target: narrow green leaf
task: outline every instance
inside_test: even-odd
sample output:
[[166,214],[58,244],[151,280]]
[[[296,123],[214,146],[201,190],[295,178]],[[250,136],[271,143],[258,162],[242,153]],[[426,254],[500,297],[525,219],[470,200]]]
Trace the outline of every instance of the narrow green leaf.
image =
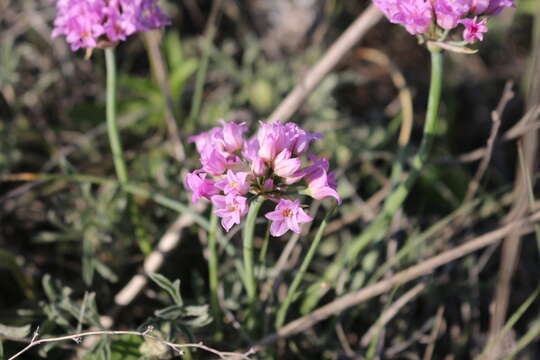
[[117,283],[118,279],[117,275],[106,265],[102,262],[95,258],[93,262],[95,270],[104,278],[109,281],[113,283]]
[[160,274],[156,273],[151,273],[153,274],[149,274],[150,279],[153,281],[170,295],[176,305],[181,306],[183,305],[183,301],[180,292],[180,280],[178,279],[171,283],[171,281],[164,276]]
[[0,324],[0,334],[3,335],[12,337],[17,338],[22,338],[27,337],[31,330],[31,325],[26,325],[18,327]]

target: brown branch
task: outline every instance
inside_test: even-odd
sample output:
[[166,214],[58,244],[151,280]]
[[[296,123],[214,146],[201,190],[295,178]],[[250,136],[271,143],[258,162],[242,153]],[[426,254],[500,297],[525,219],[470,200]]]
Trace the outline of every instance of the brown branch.
[[[521,235],[517,228],[504,240],[501,251],[501,259],[495,293],[494,308],[490,321],[489,335],[491,340],[499,333],[503,326],[506,318],[512,287],[512,278],[518,263],[521,249]],[[533,47],[531,55],[531,67],[528,74],[529,86],[526,104],[529,111],[540,105],[540,84],[537,79],[540,74],[540,6],[538,6],[535,21],[536,25],[533,35]],[[529,211],[528,190],[528,183],[526,178],[531,174],[524,173],[518,164],[516,171],[516,176],[514,184],[514,203],[505,221],[510,222],[520,218]],[[518,148],[522,144],[523,153],[519,160],[524,169],[528,169],[535,174],[538,155],[538,132],[529,132],[524,134],[518,143]],[[496,346],[487,354],[487,359],[496,359],[501,347]]]
[[395,317],[400,310],[402,308],[413,299],[421,292],[427,287],[424,283],[420,283],[408,291],[392,304],[388,309],[384,311],[376,322],[370,328],[361,339],[361,345],[365,347],[368,346],[373,336],[375,336],[391,319]]
[[37,340],[39,334],[38,330],[35,331],[32,338],[27,346],[11,357],[7,360],[14,360],[32,348],[41,344],[71,340],[79,344],[82,338],[86,337],[102,335],[111,335],[115,336],[122,335],[136,335],[153,340],[170,348],[179,355],[183,355],[182,349],[189,348],[194,348],[203,350],[218,356],[219,359],[243,359],[250,360],[249,356],[255,352],[251,349],[244,353],[222,352],[207,346],[201,342],[195,343],[178,344],[164,340],[150,334],[154,327],[148,327],[144,332],[132,331],[119,331],[105,330],[81,332],[75,334]]
[[513,81],[508,81],[505,86],[502,96],[496,108],[491,114],[492,120],[492,127],[490,135],[487,141],[486,148],[484,155],[475,175],[468,187],[464,200],[465,204],[466,203],[473,199],[480,185],[481,180],[485,173],[491,160],[494,146],[499,130],[501,123],[502,114],[509,102],[515,95],[512,89],[513,85]]
[[165,104],[165,118],[168,134],[173,147],[173,152],[176,160],[182,162],[185,158],[185,153],[179,134],[177,122],[174,113],[174,108],[171,91],[168,81],[168,72],[159,45],[161,41],[161,32],[158,30],[151,30],[153,31],[144,32],[143,36],[148,49],[149,57],[152,69],[160,88]]
[[514,231],[518,231],[522,234],[528,233],[532,231],[531,224],[540,221],[540,210],[526,218],[514,221],[503,226],[498,229],[483,235],[462,245],[426,260],[419,264],[402,271],[387,279],[381,281],[357,291],[347,294],[321,307],[311,313],[289,323],[283,327],[277,332],[266,337],[259,341],[254,349],[258,350],[280,339],[286,338],[306,330],[318,323],[353,306],[357,305],[367,300],[391,290],[395,286],[400,285],[430,273],[437,268],[470,254],[482,248],[498,242],[504,237]]
[[335,42],[328,50],[315,66],[313,66],[305,76],[274,111],[267,120],[271,123],[278,122],[284,123],[288,121],[299,108],[320,82],[337,64],[345,55],[366,33],[369,29],[377,23],[383,14],[374,6],[372,5],[362,13]]

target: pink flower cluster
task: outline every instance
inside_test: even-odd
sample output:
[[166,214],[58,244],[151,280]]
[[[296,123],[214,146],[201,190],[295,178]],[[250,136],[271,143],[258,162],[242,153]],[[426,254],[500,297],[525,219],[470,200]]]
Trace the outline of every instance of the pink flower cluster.
[[158,5],[158,0],[56,0],[57,14],[54,24],[53,38],[64,34],[73,51],[83,48],[95,48],[105,43],[113,43],[126,40],[127,36],[140,31],[146,31],[170,24],[170,20],[161,10]]
[[463,38],[466,42],[473,43],[479,40],[483,40],[483,35],[487,30],[487,16],[496,15],[500,13],[504,8],[515,7],[514,0],[372,0],[375,4],[386,16],[391,22],[401,24],[412,34],[422,34],[427,33],[433,23],[436,23],[441,29],[450,30],[455,28],[460,24],[464,26]]
[[[245,124],[221,121],[222,126],[189,138],[188,140],[195,144],[200,156],[202,168],[189,173],[185,178],[185,186],[192,191],[192,203],[202,198],[210,199],[215,208],[215,212],[221,219],[222,226],[228,231],[235,224],[240,224],[242,217],[247,213],[250,201],[258,195],[277,203],[274,211],[268,213],[264,216],[271,221],[270,231],[272,235],[278,237],[290,230],[300,233],[299,224],[311,221],[311,217],[304,212],[299,201],[291,199],[291,195],[298,195],[300,189],[305,189],[305,193],[316,199],[323,199],[327,197],[333,197],[340,203],[333,174],[329,172],[328,160],[308,154],[311,142],[322,137],[320,134],[309,133],[291,122],[285,125],[260,123],[260,127],[256,135],[251,138],[244,137],[247,130]],[[303,156],[309,164],[303,167]]]

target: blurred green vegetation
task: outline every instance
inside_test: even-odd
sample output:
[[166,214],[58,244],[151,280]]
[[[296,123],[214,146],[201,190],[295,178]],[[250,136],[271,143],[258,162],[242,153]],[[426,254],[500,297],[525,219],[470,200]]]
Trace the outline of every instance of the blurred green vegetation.
[[[141,270],[145,259],[138,248],[128,219],[127,200],[116,183],[70,181],[70,177],[82,174],[113,179],[114,171],[104,124],[104,58],[98,49],[88,61],[79,53],[71,53],[62,39],[50,40],[54,6],[47,0],[30,4],[9,0],[0,3],[0,233],[0,359],[17,352],[39,324],[41,336],[63,335],[90,328],[103,329],[103,315],[114,321],[114,328],[144,330],[153,325],[155,336],[176,342],[200,342],[224,351],[244,350],[273,331],[273,320],[318,226],[301,236],[280,275],[274,267],[291,238],[269,240],[265,261],[258,262],[254,270],[261,290],[258,329],[246,329],[247,301],[239,274],[241,243],[235,231],[218,236],[220,306],[223,318],[217,321],[208,313],[207,232],[197,221],[179,230],[180,244],[168,253],[159,272],[128,306],[115,304],[115,295]],[[443,103],[441,109],[442,123],[431,160],[399,215],[393,221],[384,240],[367,248],[356,265],[346,261],[350,245],[377,213],[388,189],[390,172],[398,150],[397,140],[402,118],[397,92],[386,70],[351,53],[327,76],[292,119],[307,130],[325,134],[314,151],[328,158],[336,171],[339,191],[345,202],[334,213],[322,242],[287,314],[289,322],[348,292],[387,277],[407,267],[498,227],[510,208],[516,164],[515,142],[498,137],[490,166],[473,201],[462,203],[479,161],[463,161],[459,156],[485,146],[492,124],[490,113],[498,105],[506,80],[514,80],[516,95],[503,112],[501,134],[516,124],[523,115],[536,0],[520,0],[517,11],[509,11],[490,22],[491,30],[475,55],[447,54]],[[167,10],[173,17],[173,25],[165,30],[160,46],[165,60],[173,111],[187,158],[181,162],[174,157],[165,119],[167,104],[142,39],[135,37],[118,46],[119,74],[118,114],[131,181],[154,196],[135,195],[147,233],[154,248],[183,210],[175,211],[153,200],[159,195],[186,206],[192,200],[182,184],[185,174],[198,166],[197,153],[186,138],[216,125],[219,119],[245,121],[253,130],[258,120],[264,121],[345,28],[365,7],[368,1],[338,0],[314,2],[303,11],[314,12],[296,47],[286,46],[291,39],[274,35],[276,28],[261,29],[258,23],[273,24],[269,13],[260,13],[258,1],[224,2],[205,74],[200,115],[192,125],[189,121],[196,76],[202,63],[205,26],[213,1],[166,1]],[[501,251],[494,246],[452,263],[430,274],[324,321],[311,330],[271,346],[253,356],[262,359],[420,359],[431,342],[436,344],[433,359],[471,359],[481,353],[486,343]],[[404,75],[414,100],[413,129],[409,152],[414,152],[420,141],[428,88],[428,54],[411,35],[384,20],[371,29],[360,45],[375,48],[386,54]],[[173,357],[161,344],[126,334],[120,337],[99,337],[83,356],[87,359],[152,359]],[[514,313],[537,288],[540,271],[536,242],[526,240],[519,260],[509,303],[509,314]],[[511,347],[523,344],[521,359],[539,359],[537,305],[524,309],[503,340]],[[385,310],[418,282],[427,288],[400,309],[367,348],[359,341]],[[50,343],[20,358],[63,359],[81,349],[73,343]],[[7,175],[47,173],[58,175],[54,180],[9,181]],[[258,225],[255,246],[257,256],[264,246],[264,228]],[[432,340],[438,308],[444,309],[442,324]],[[315,216],[317,225],[331,204],[323,201]],[[209,358],[202,351],[187,352],[185,358]],[[207,219],[211,209],[200,210]]]

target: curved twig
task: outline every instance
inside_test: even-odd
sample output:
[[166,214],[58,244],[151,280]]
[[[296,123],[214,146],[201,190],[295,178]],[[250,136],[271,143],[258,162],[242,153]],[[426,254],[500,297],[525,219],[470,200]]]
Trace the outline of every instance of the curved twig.
[[215,355],[220,359],[241,359],[250,360],[249,355],[253,354],[254,350],[251,349],[244,353],[226,352],[222,352],[207,346],[201,342],[195,343],[178,344],[164,340],[150,334],[154,328],[148,327],[144,332],[132,331],[121,331],[105,330],[81,332],[75,334],[37,340],[39,335],[38,328],[34,333],[32,338],[27,346],[11,357],[7,360],[13,360],[17,358],[34,347],[43,344],[68,340],[72,340],[79,344],[82,338],[91,336],[108,335],[116,336],[121,335],[135,335],[150,339],[167,346],[180,355],[182,355],[185,348],[193,348],[200,349]]

